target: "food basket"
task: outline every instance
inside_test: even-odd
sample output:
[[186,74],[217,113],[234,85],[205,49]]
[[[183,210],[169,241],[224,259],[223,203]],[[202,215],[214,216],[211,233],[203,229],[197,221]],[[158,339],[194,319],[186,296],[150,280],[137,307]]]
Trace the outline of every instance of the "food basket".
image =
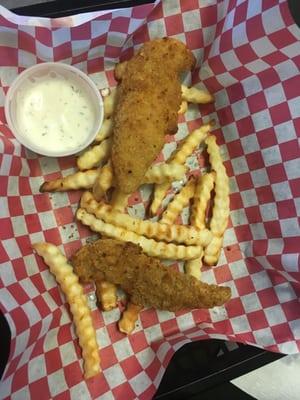
[[[291,16],[287,1],[227,1],[165,0],[122,9],[96,11],[55,19],[16,15],[0,6],[0,99],[1,187],[0,305],[12,333],[10,356],[0,387],[1,398],[37,398],[70,399],[84,398],[151,399],[158,387],[168,363],[175,351],[188,342],[211,338],[239,342],[282,353],[297,353],[300,347],[299,268],[299,253],[300,165],[298,135],[300,124],[299,98],[300,94],[300,31]],[[75,221],[74,216],[80,196],[79,192],[41,194],[38,189],[44,181],[67,175],[75,168],[75,157],[52,159],[29,152],[17,142],[6,125],[3,109],[5,94],[15,77],[26,67],[45,61],[59,61],[71,64],[88,73],[99,88],[114,87],[113,69],[116,63],[130,57],[146,40],[166,36],[175,37],[185,42],[197,57],[197,65],[192,74],[185,76],[185,82],[207,90],[215,95],[215,103],[200,107],[192,106],[180,120],[178,134],[168,138],[168,149],[195,127],[213,118],[217,123],[215,131],[230,181],[230,220],[218,266],[203,269],[202,279],[207,282],[231,286],[232,300],[225,306],[207,311],[201,310],[173,313],[148,309],[143,311],[135,331],[128,337],[118,331],[116,322],[123,307],[104,314],[97,309],[93,292],[87,291],[100,348],[102,375],[96,379],[83,381],[81,355],[67,305],[54,279],[41,259],[34,255],[31,246],[33,242],[44,240],[57,244],[69,257],[92,233]],[[142,216],[149,194],[147,190],[135,193],[129,200],[131,212]],[[197,157],[189,164],[198,169]],[[169,155],[165,149],[162,154],[162,160]]]

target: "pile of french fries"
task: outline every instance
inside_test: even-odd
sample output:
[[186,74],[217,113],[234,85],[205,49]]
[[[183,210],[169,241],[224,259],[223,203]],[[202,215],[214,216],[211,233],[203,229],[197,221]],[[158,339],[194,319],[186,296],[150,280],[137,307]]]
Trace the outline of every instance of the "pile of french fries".
[[[155,222],[149,219],[138,219],[126,213],[129,195],[121,193],[115,186],[114,173],[110,157],[111,153],[113,129],[113,116],[116,99],[116,89],[102,91],[104,98],[104,111],[105,119],[93,145],[81,154],[77,160],[78,172],[60,179],[44,183],[40,188],[41,192],[76,190],[85,189],[76,216],[77,220],[94,231],[106,236],[139,244],[148,255],[164,259],[184,260],[186,273],[200,280],[202,261],[207,265],[215,265],[218,261],[229,216],[229,184],[215,136],[210,133],[214,124],[210,122],[189,133],[166,162],[151,166],[145,175],[143,183],[154,184],[153,195],[150,211],[151,216],[158,216],[159,220]],[[101,370],[95,366],[99,361],[95,354],[95,336],[92,332],[88,315],[80,286],[65,258],[52,244],[36,244],[35,249],[45,260],[56,277],[70,304],[83,352],[85,363],[85,376],[92,376]],[[187,171],[186,160],[203,142],[206,146],[210,163],[210,171],[197,178],[191,176],[159,216],[158,213],[173,181],[184,181]],[[213,98],[210,94],[199,89],[182,86],[182,102],[179,113],[185,113],[189,103],[202,104],[212,102]],[[96,293],[104,311],[117,307],[116,287],[108,282],[101,282],[96,285]],[[141,308],[129,302],[119,322],[119,330],[128,334],[133,330]],[[176,224],[177,220],[183,210],[191,203],[189,225]],[[211,201],[213,190],[214,194],[211,219],[207,220],[207,211]],[[85,335],[81,317],[85,322],[85,328],[90,334]],[[61,263],[60,270],[56,265]]]

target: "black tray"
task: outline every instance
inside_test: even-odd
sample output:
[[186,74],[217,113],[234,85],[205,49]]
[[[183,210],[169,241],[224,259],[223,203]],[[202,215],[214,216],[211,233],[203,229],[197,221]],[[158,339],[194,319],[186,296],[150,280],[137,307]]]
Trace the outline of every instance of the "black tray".
[[35,5],[16,8],[12,10],[17,14],[24,15],[38,16],[47,17],[57,18],[80,13],[111,9],[130,7],[154,2],[154,0],[82,0],[62,0],[50,1],[46,3],[41,3],[39,4],[37,0]]

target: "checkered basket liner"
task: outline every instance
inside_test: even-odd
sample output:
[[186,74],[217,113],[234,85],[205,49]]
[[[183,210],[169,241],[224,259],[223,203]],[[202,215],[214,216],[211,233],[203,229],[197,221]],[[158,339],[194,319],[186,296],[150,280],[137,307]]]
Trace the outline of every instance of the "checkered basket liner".
[[[176,350],[189,341],[211,338],[218,338],[242,342],[285,353],[294,353],[300,350],[299,259],[300,166],[299,147],[300,115],[300,29],[295,25],[289,12],[287,1],[263,0],[250,1],[240,0],[167,0],[127,9],[84,14],[55,20],[17,16],[0,6],[0,195],[0,304],[12,332],[10,358],[0,385],[0,397],[7,399],[106,399],[149,399],[154,395],[169,361]],[[100,88],[115,85],[112,70],[116,62],[130,57],[141,44],[150,39],[171,35],[185,42],[198,59],[196,69],[185,78],[186,82],[206,89],[215,95],[215,105],[192,106],[180,120],[178,134],[169,137],[160,158],[164,159],[174,147],[176,142],[201,123],[213,118],[217,121],[216,134],[230,179],[231,201],[230,223],[225,236],[224,247],[217,268],[203,268],[203,281],[231,286],[233,298],[226,306],[207,311],[202,310],[174,313],[150,309],[142,311],[136,330],[129,337],[119,333],[116,323],[123,307],[103,314],[96,309],[94,293],[86,287],[100,346],[102,376],[87,381],[83,381],[81,354],[71,320],[68,306],[43,261],[32,253],[31,243],[42,240],[56,243],[69,257],[91,234],[89,230],[73,220],[80,193],[39,194],[39,186],[44,181],[69,174],[75,167],[75,157],[54,159],[38,156],[20,145],[6,126],[3,107],[5,94],[15,77],[26,67],[45,61],[60,61],[74,65],[88,73]],[[129,212],[134,215],[142,215],[149,196],[149,189],[131,195]],[[199,169],[197,162],[202,160],[199,155],[189,160],[192,169]]]

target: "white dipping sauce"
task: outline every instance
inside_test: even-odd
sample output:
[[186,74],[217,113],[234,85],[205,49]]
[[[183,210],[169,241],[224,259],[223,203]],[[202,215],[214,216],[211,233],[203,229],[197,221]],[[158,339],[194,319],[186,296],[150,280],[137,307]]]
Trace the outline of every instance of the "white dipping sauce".
[[18,91],[16,100],[17,104],[17,111],[16,116],[19,129],[29,140],[37,146],[42,146],[49,151],[55,151],[58,149],[62,151],[70,151],[77,148],[84,143],[94,126],[95,122],[95,109],[88,94],[71,79],[62,76],[51,71],[49,74],[40,78],[29,79],[23,87]]

